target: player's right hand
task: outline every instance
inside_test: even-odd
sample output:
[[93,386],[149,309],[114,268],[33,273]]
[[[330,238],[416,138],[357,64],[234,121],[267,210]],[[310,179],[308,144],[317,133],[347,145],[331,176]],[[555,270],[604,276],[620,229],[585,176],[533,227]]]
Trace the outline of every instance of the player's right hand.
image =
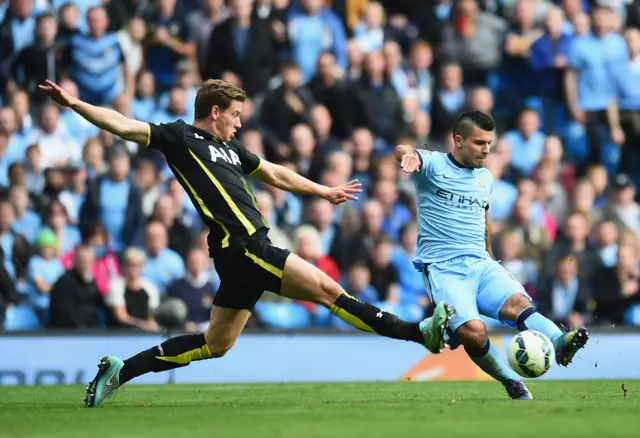
[[402,170],[406,173],[412,173],[418,171],[420,168],[420,160],[415,153],[410,153],[412,154],[407,154],[403,156],[400,165]]
[[46,85],[39,85],[39,89],[45,93],[53,100],[61,106],[70,107],[74,99],[70,94],[65,91],[56,84],[50,80],[46,80]]

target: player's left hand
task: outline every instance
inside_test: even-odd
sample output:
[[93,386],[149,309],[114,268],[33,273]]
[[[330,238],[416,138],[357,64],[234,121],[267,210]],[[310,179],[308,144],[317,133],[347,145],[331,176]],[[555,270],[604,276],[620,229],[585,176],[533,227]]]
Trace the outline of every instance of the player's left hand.
[[337,187],[329,188],[323,197],[333,204],[333,205],[337,205],[345,202],[348,200],[356,200],[359,198],[353,194],[362,193],[362,185],[357,179],[351,181],[348,183]]
[[418,171],[421,165],[420,160],[415,153],[411,153],[413,154],[408,154],[403,156],[400,164],[403,171],[407,173],[412,173]]

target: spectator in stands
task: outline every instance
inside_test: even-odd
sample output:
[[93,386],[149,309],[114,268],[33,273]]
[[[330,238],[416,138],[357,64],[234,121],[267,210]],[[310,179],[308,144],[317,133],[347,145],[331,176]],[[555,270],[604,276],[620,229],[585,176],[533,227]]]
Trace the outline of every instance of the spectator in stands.
[[[95,256],[94,262],[91,268],[93,277],[95,281],[98,291],[102,296],[106,295],[109,289],[111,280],[121,275],[121,268],[118,259],[110,246],[107,234],[105,229],[101,224],[97,223],[82,231],[82,245],[89,247],[93,252]],[[72,249],[61,257],[61,262],[66,270],[72,269],[77,247]]]
[[107,326],[118,327],[137,328],[145,331],[156,332],[159,328],[153,317],[153,313],[160,303],[160,295],[153,283],[141,275],[145,260],[145,255],[141,250],[132,247],[125,250],[123,258],[123,276],[112,280],[107,294],[104,301],[109,311],[107,322]]
[[62,66],[61,48],[56,45],[57,24],[53,15],[45,14],[37,17],[36,34],[36,39],[34,43],[21,50],[11,63],[11,78],[18,85],[28,91],[33,98],[34,103],[42,103],[47,96],[43,93],[38,92],[37,86],[44,83],[47,79],[57,82],[60,77]]
[[535,297],[539,311],[550,317],[555,322],[572,329],[586,325],[585,321],[590,320],[590,301],[592,297],[589,282],[584,278],[580,276],[579,266],[569,253],[560,257],[556,263],[555,275],[547,280],[537,291]]
[[15,287],[2,263],[0,265],[0,331],[3,328],[5,319],[6,312],[11,310],[12,306],[19,304],[21,298],[16,291]]
[[70,161],[66,168],[68,181],[69,181],[67,188],[60,193],[59,200],[65,207],[69,215],[70,222],[77,225],[79,221],[79,214],[87,192],[87,173],[84,167],[84,163],[80,161]]
[[399,235],[399,243],[395,246],[391,257],[391,261],[398,274],[398,281],[400,292],[400,298],[401,304],[418,304],[426,308],[428,304],[428,300],[424,283],[421,272],[415,269],[412,262],[417,245],[418,233],[417,224],[413,221],[401,227]]
[[122,1],[112,1],[106,2],[105,6],[109,19],[110,26],[109,31],[116,31],[124,27],[135,17],[141,16],[145,8],[149,7],[149,2],[146,0],[126,0]]
[[317,60],[321,53],[328,51],[332,52],[336,58],[337,64],[341,69],[346,70],[347,66],[347,40],[345,31],[339,19],[332,10],[325,6],[323,0],[301,0],[291,5],[288,15],[287,29],[290,48],[289,58],[293,60],[300,67],[303,83],[309,81],[314,73]]
[[314,199],[309,201],[306,207],[306,221],[310,224],[314,226],[320,235],[322,251],[336,261],[340,269],[346,269],[348,260],[346,259],[344,254],[345,246],[344,234],[336,219],[336,208],[324,199]]
[[550,247],[552,242],[543,226],[536,222],[533,217],[532,199],[525,196],[520,196],[515,202],[511,218],[506,223],[503,230],[504,233],[514,233],[521,239],[523,246],[523,256],[532,260],[538,267],[543,261],[544,255]]
[[176,11],[176,0],[157,0],[155,11],[149,16],[145,20],[150,30],[146,42],[146,67],[154,74],[157,88],[161,91],[165,91],[172,87],[176,80],[175,70],[179,60],[192,58],[195,54],[195,45],[191,40],[191,35],[186,23]]
[[583,213],[579,212],[573,212],[566,218],[564,228],[564,239],[557,240],[545,257],[539,277],[540,282],[548,281],[553,274],[557,262],[564,254],[570,254],[578,265],[578,272],[582,272],[587,280],[591,280],[587,276],[593,274],[601,265],[597,251],[593,248],[587,238],[589,233],[589,224],[587,216]]
[[143,44],[146,34],[146,23],[140,18],[134,18],[129,23],[126,28],[122,28],[117,34],[118,42],[123,52],[126,67],[134,79],[141,70],[143,66],[144,56],[144,48]]
[[574,186],[572,196],[572,206],[575,211],[579,211],[586,215],[589,221],[590,226],[595,224],[604,218],[604,210],[595,206],[596,193],[592,184],[588,180],[580,179]]
[[8,146],[8,138],[6,134],[0,132],[0,188],[4,188],[8,187],[9,183],[8,178],[8,170],[13,161],[11,155],[9,155],[7,150]]
[[400,45],[395,40],[389,40],[384,43],[382,50],[385,62],[385,68],[386,74],[401,99],[405,99],[407,97],[409,90],[409,80],[408,75],[403,68],[403,58]]
[[400,229],[405,225],[410,222],[412,217],[411,213],[407,207],[398,201],[398,190],[395,181],[387,180],[383,180],[375,183],[373,192],[374,198],[380,202],[383,208],[384,214],[384,218],[381,227],[382,232],[386,234],[392,240],[397,240],[399,235]]
[[329,52],[324,52],[318,58],[315,76],[308,82],[307,86],[316,102],[326,107],[332,117],[331,133],[338,138],[347,138],[352,128],[350,125],[348,114],[348,106],[349,93],[347,89],[348,83],[340,73],[336,63],[335,56]]
[[601,262],[605,267],[610,268],[616,265],[618,248],[617,242],[619,234],[615,222],[611,220],[605,220],[596,225],[594,240],[596,246],[597,246]]
[[348,270],[347,280],[344,286],[347,293],[364,303],[374,303],[378,301],[378,292],[371,284],[371,273],[367,262],[361,260],[357,260],[352,263]]
[[12,224],[12,230],[26,238],[30,244],[34,243],[38,235],[42,222],[40,216],[29,207],[29,194],[25,185],[12,185],[9,189],[9,201],[15,212],[15,217]]
[[433,83],[430,69],[432,65],[433,59],[432,47],[427,43],[423,41],[418,41],[412,45],[409,56],[408,65],[406,69],[409,87],[416,96],[418,103],[418,107],[420,111],[427,114],[431,112],[432,94]]
[[23,159],[24,153],[28,145],[27,138],[19,134],[15,111],[9,107],[0,108],[0,134],[7,138],[7,143],[5,151],[3,155],[3,165],[9,166],[13,161],[20,161]]
[[467,85],[485,85],[490,72],[498,67],[502,59],[502,49],[505,38],[506,26],[503,20],[495,16],[479,11],[477,0],[461,0],[455,5],[454,19],[444,27],[442,37],[444,54],[446,58],[461,65]]
[[70,223],[68,214],[63,204],[57,200],[53,200],[46,205],[45,210],[43,227],[51,230],[55,234],[58,245],[57,255],[65,254],[81,242],[81,233],[75,226]]
[[26,138],[28,138],[35,127],[35,121],[31,114],[32,109],[31,104],[31,98],[28,92],[21,88],[16,88],[8,96],[7,102],[14,111],[17,123],[17,133]]
[[495,254],[499,259],[502,266],[525,287],[530,285],[528,267],[524,255],[524,247],[521,235],[513,231],[506,231],[499,234],[497,238],[497,244],[495,247]]
[[[291,62],[283,62],[280,68],[282,84],[266,94],[262,108],[262,123],[269,128],[269,140],[272,144],[281,145],[289,138],[289,134],[294,125],[306,122],[314,103],[312,94],[302,83],[301,73],[297,65]],[[289,147],[278,146],[277,151],[281,158],[290,158],[291,152]]]
[[62,275],[54,285],[50,293],[51,298],[49,310],[49,327],[61,329],[94,329],[99,327],[99,316],[103,303],[102,297],[98,291],[90,268],[94,263],[94,256],[92,250],[85,246],[80,246],[75,254],[73,268]]
[[[81,99],[90,103],[98,105],[111,103],[115,97],[123,93],[132,96],[134,88],[134,78],[126,64],[116,33],[108,33],[108,17],[103,7],[92,7],[87,13],[88,33],[72,37],[68,50],[67,59],[70,76],[77,82]],[[122,74],[125,81],[120,80]]]
[[614,70],[616,82],[616,96],[619,101],[621,127],[624,133],[624,143],[621,151],[619,171],[631,174],[638,174],[640,170],[639,146],[640,142],[640,91],[636,85],[640,79],[636,66],[640,59],[640,31],[635,28],[628,28],[624,34],[629,52],[629,57],[626,62]]
[[598,163],[600,159],[601,141],[601,128],[608,125],[611,130],[610,134],[614,142],[621,144],[623,140],[623,134],[617,125],[611,126],[612,122],[618,119],[617,106],[612,106],[609,110],[614,98],[612,84],[614,79],[611,73],[613,66],[628,59],[627,48],[621,36],[610,31],[608,13],[605,6],[597,5],[592,9],[593,17],[593,33],[573,40],[569,56],[565,82],[565,91],[567,98],[567,104],[573,119],[584,126],[588,137],[589,149],[587,164]]
[[443,138],[446,132],[452,127],[456,117],[466,104],[467,95],[463,87],[463,82],[462,71],[459,64],[455,63],[448,63],[442,67],[438,86],[435,90],[431,107],[431,113],[433,121],[433,125],[432,134],[439,139]]
[[605,206],[608,200],[606,194],[609,183],[609,176],[606,169],[603,165],[591,165],[587,170],[586,178],[589,181],[595,192],[595,199],[594,206],[599,209]]
[[508,218],[512,211],[518,195],[516,187],[510,182],[503,179],[507,164],[498,154],[494,153],[488,156],[484,166],[491,172],[494,179],[494,186],[490,198],[490,205],[489,214],[492,221],[492,225],[497,225]]
[[41,154],[41,164],[44,168],[51,167],[65,167],[70,160],[80,160],[82,152],[80,144],[72,137],[73,134],[67,133],[61,122],[59,109],[55,104],[47,103],[42,106],[40,117],[40,123],[41,129],[35,129],[30,138],[30,144],[38,144]]
[[367,260],[374,245],[374,241],[382,235],[381,226],[384,218],[382,205],[378,200],[370,199],[364,205],[362,211],[362,224],[359,230],[349,238],[345,247],[345,259],[349,261],[358,259]]
[[33,2],[20,0],[8,0],[9,6],[3,20],[0,24],[0,63],[4,63],[33,42],[36,35],[36,19],[33,13]]
[[197,211],[190,199],[186,194],[185,190],[175,178],[171,178],[166,182],[167,193],[171,195],[176,202],[178,212],[177,216],[183,223],[195,233],[199,231],[201,224]]
[[162,223],[168,231],[169,248],[174,251],[184,259],[192,245],[192,236],[191,232],[182,222],[177,216],[178,210],[174,198],[166,194],[159,197],[154,207],[152,218]]
[[391,262],[391,258],[393,250],[393,243],[386,235],[382,234],[376,240],[370,255],[370,263],[369,267],[371,274],[371,285],[378,291],[378,301],[396,305],[400,300],[399,276],[397,269]]
[[190,40],[194,42],[196,46],[196,57],[203,73],[202,67],[206,66],[212,32],[218,25],[227,20],[230,14],[229,10],[225,4],[224,0],[206,0],[202,2],[202,8],[194,11],[189,14],[187,18],[187,22],[188,28],[191,32]]
[[13,281],[24,278],[27,265],[30,254],[29,244],[23,235],[19,234],[12,229],[12,225],[15,218],[15,213],[11,204],[5,200],[0,200],[0,260],[4,261],[4,266],[8,274]]
[[340,282],[340,272],[338,266],[334,260],[323,251],[322,243],[320,235],[317,229],[309,225],[302,225],[295,230],[293,241],[293,252],[303,259],[317,267],[329,276],[333,281]]
[[88,179],[92,182],[101,177],[107,172],[107,165],[104,159],[104,148],[101,142],[98,138],[91,138],[85,143],[83,151],[83,161],[86,167]]
[[98,220],[105,226],[114,251],[119,254],[127,247],[137,243],[142,233],[143,219],[140,190],[129,181],[130,159],[127,153],[123,148],[118,147],[112,150],[109,159],[109,173],[105,176],[91,182],[88,188],[87,195],[80,214],[80,224],[81,228],[89,226]]
[[186,272],[184,278],[177,280],[170,285],[167,294],[167,298],[174,298],[182,300],[186,304],[188,311],[184,329],[190,332],[195,332],[200,330],[200,325],[208,320],[216,291],[210,279],[207,268],[209,262],[207,253],[201,249],[193,249],[189,251],[186,260]]
[[535,80],[523,80],[523,78],[533,78],[533,72],[528,61],[533,43],[542,35],[542,31],[536,27],[535,14],[536,0],[517,0],[515,4],[504,42],[504,56],[500,68],[500,92],[508,103],[509,107],[513,111],[519,110],[523,100],[535,93]]
[[617,220],[625,227],[633,231],[636,235],[640,235],[640,206],[634,200],[636,193],[636,188],[631,178],[625,174],[618,174],[614,182],[614,188],[609,205],[606,208],[605,214]]
[[75,2],[69,1],[61,6],[58,10],[58,19],[59,27],[57,37],[57,43],[62,47],[67,46],[73,37],[80,34],[80,20],[81,22],[80,12],[78,6]]
[[389,36],[385,30],[386,16],[383,6],[377,2],[370,2],[367,6],[363,14],[362,18],[355,27],[353,31],[353,36],[356,43],[360,49],[364,54],[374,51],[381,51],[384,43]]
[[371,131],[365,128],[358,128],[353,131],[351,138],[352,146],[351,154],[353,158],[352,163],[352,178],[357,179],[367,188],[371,183],[371,178],[369,174],[369,169],[374,161],[375,155],[374,150],[375,146],[374,142],[374,138]]
[[568,207],[568,199],[567,194],[562,185],[558,182],[557,177],[560,171],[560,164],[550,159],[542,159],[536,167],[534,175],[534,180],[538,185],[538,199],[545,211],[551,215],[557,222],[561,222],[566,215]]
[[313,132],[309,126],[305,124],[297,124],[291,129],[290,138],[290,144],[292,151],[292,157],[298,174],[308,177],[316,145],[316,141],[314,137]]
[[153,123],[169,123],[178,119],[182,119],[190,122],[190,118],[189,115],[190,111],[187,107],[187,94],[185,90],[179,86],[175,86],[170,89],[168,104],[166,108],[158,108],[155,112],[151,114],[150,119]]
[[615,266],[608,268],[602,267],[593,274],[596,306],[595,314],[599,323],[623,323],[625,312],[632,306],[640,303],[640,271],[638,267],[638,255],[637,242],[626,242],[620,241],[618,248],[617,262]]
[[64,274],[65,270],[58,256],[58,244],[56,235],[50,229],[44,229],[37,235],[36,246],[38,252],[30,258],[27,268],[27,278],[30,300],[31,304],[36,312],[41,323],[46,324],[49,315],[50,293],[57,280]]
[[146,257],[142,275],[150,280],[158,289],[161,295],[164,295],[169,285],[174,281],[184,276],[185,269],[183,260],[177,253],[167,247],[168,239],[166,226],[157,220],[151,220],[147,225],[145,232],[144,243],[144,248]]
[[136,93],[132,105],[133,116],[140,120],[151,120],[151,118],[156,109],[155,79],[152,73],[148,70],[144,70],[139,73],[137,77]]
[[149,217],[152,213],[156,203],[161,194],[160,176],[157,167],[154,162],[146,159],[141,159],[137,161],[135,173],[133,179],[136,185],[141,190],[142,206],[142,210],[145,217]]
[[532,174],[543,155],[544,149],[545,136],[540,130],[540,123],[539,116],[533,109],[524,109],[520,114],[518,118],[518,129],[505,133],[505,138],[511,146],[513,154],[511,164],[512,168],[522,176],[528,177]]
[[317,181],[323,169],[326,167],[328,154],[341,149],[340,141],[331,132],[333,121],[328,110],[324,105],[318,104],[313,107],[310,113],[310,125],[315,136],[316,144],[314,149],[309,171],[309,176],[312,180]]
[[361,80],[354,85],[352,92],[353,102],[351,106],[353,125],[366,128],[388,145],[393,144],[401,135],[405,127],[403,108],[400,98],[394,87],[385,76],[385,62],[382,54],[378,52],[372,52],[366,55],[364,62],[364,70]]
[[264,191],[256,193],[256,202],[260,212],[270,226],[268,234],[269,238],[275,246],[291,250],[292,248],[292,243],[287,235],[277,224],[275,220],[275,216],[273,200],[270,194]]
[[267,83],[275,70],[276,62],[276,56],[268,27],[252,13],[253,7],[250,0],[231,0],[230,5],[230,17],[215,27],[208,42],[208,53],[201,69],[205,77],[219,78],[224,73],[231,73],[237,76],[250,97],[267,88]]
[[545,117],[544,124],[546,132],[552,132],[555,128],[556,107],[562,100],[564,96],[563,77],[567,64],[573,37],[569,34],[563,31],[563,11],[559,8],[551,7],[546,14],[544,25],[545,33],[533,42],[528,59],[529,65],[536,79],[533,84],[535,88],[534,93],[543,99]]

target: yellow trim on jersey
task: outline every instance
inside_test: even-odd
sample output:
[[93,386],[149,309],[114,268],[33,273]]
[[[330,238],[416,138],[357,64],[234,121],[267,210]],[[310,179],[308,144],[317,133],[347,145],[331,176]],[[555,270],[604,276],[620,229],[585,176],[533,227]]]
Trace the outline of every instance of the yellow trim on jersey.
[[262,159],[260,159],[258,166],[246,176],[250,176],[252,175],[261,168],[262,164]]
[[265,261],[254,254],[250,252],[245,248],[245,255],[251,259],[255,263],[261,267],[279,278],[283,278],[283,270],[276,267]]
[[149,147],[151,140],[151,127],[149,123],[147,123],[147,140],[145,146],[145,147]]
[[222,241],[221,247],[225,248],[229,246],[230,233],[227,227],[223,223],[216,219],[208,208],[204,203],[202,199],[196,192],[192,185],[191,185],[180,171],[174,165],[170,165],[170,166],[184,182],[191,193],[202,210],[205,215],[206,216],[221,227],[225,235]]
[[206,344],[201,347],[191,350],[185,352],[175,356],[155,356],[155,358],[161,360],[182,365],[188,365],[190,362],[212,358],[212,354],[208,346]]
[[222,196],[233,212],[246,229],[249,235],[253,235],[256,231],[255,227],[251,223],[240,210],[227,192],[222,185],[217,179],[202,162],[193,151],[189,150],[190,153],[216,187]]
[[[257,201],[250,188],[248,184],[244,178],[242,178],[242,180],[245,190],[247,193],[251,198],[256,209],[259,213],[259,208],[257,202]],[[261,212],[260,214],[262,221],[266,227],[269,227],[269,224],[264,216],[263,216]]]

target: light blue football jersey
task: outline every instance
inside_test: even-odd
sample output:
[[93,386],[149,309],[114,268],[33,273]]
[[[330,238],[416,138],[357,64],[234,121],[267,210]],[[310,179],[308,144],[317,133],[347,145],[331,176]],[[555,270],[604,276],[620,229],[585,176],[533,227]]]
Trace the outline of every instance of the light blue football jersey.
[[414,261],[424,263],[434,263],[446,261],[461,256],[474,256],[482,258],[491,258],[486,250],[485,215],[493,185],[493,176],[486,168],[470,169],[462,167],[450,154],[420,150],[416,150],[421,161],[421,169],[411,175],[416,186],[417,215],[419,232],[417,249]]

